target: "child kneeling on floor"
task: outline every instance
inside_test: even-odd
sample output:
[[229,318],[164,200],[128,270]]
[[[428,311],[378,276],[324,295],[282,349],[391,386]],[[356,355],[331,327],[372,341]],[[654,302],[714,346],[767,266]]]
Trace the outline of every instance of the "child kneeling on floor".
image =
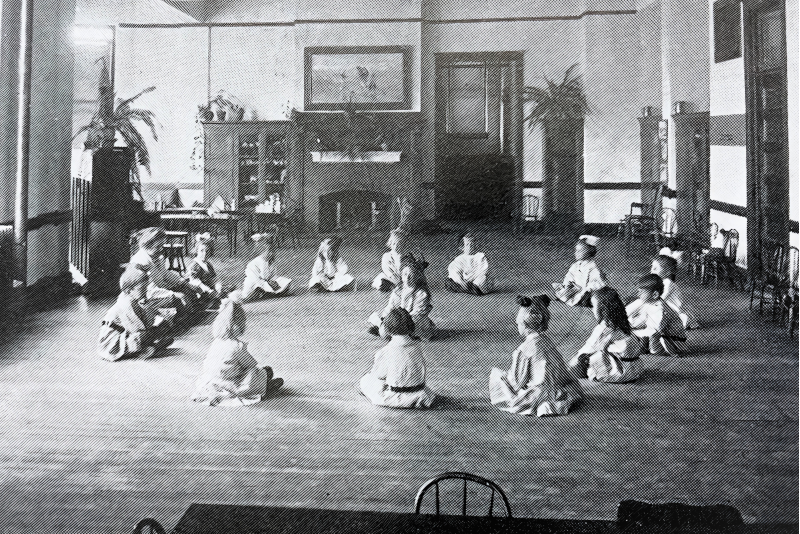
[[212,326],[214,340],[203,363],[202,371],[191,399],[211,406],[241,406],[253,404],[260,401],[267,395],[283,386],[283,379],[274,377],[271,367],[261,367],[249,352],[246,343],[238,339],[246,330],[246,316],[243,308],[238,301],[239,295],[234,294],[232,298],[225,299],[222,303],[219,313]]
[[570,267],[562,283],[552,283],[556,298],[571,306],[578,306],[591,307],[591,292],[607,285],[605,277],[598,267],[594,259],[597,252],[598,237],[589,235],[581,235],[575,246],[574,256],[576,260]]
[[677,356],[682,355],[685,351],[686,332],[679,316],[661,297],[664,290],[663,280],[657,275],[651,273],[640,278],[638,285],[638,298],[626,307],[626,311],[633,334],[641,339],[651,354],[657,354]]
[[403,308],[410,314],[415,325],[414,331],[416,336],[427,341],[434,339],[435,325],[429,317],[432,307],[430,293],[424,273],[424,267],[428,263],[417,261],[412,255],[405,255],[402,261],[401,282],[390,295],[388,304],[381,313],[375,312],[367,319],[370,324],[369,333],[386,338],[390,336],[385,327],[384,321],[389,312],[396,308]]
[[320,292],[332,292],[355,289],[355,279],[348,272],[348,266],[339,255],[342,239],[337,236],[324,239],[319,246],[318,253],[312,268],[312,275],[308,285],[310,289],[315,289]]
[[507,372],[494,367],[491,371],[489,385],[491,403],[502,410],[523,415],[549,416],[554,415],[566,415],[583,397],[583,392],[579,383],[569,371],[559,351],[546,334],[550,318],[548,307],[550,300],[545,294],[531,298],[518,295],[517,302],[520,306],[516,318],[516,324],[519,332],[526,340],[513,352],[511,366]]
[[641,341],[632,334],[625,307],[617,292],[613,288],[605,287],[592,293],[593,312],[598,322],[589,338],[570,363],[570,367],[578,377],[606,383],[619,383],[632,382],[641,376],[643,369],[642,363],[639,357],[642,347]]
[[275,275],[275,252],[271,242],[263,233],[253,237],[257,242],[264,241],[262,253],[247,264],[245,271],[245,278],[243,286],[243,299],[248,300],[254,300],[263,298],[288,294],[291,288],[292,279]]
[[103,319],[98,342],[98,353],[101,358],[110,361],[116,361],[128,357],[136,357],[147,359],[163,348],[169,346],[175,340],[167,335],[169,330],[168,321],[164,315],[147,312],[140,302],[145,301],[149,280],[148,273],[134,267],[128,267],[121,276],[120,283],[121,292],[116,302],[109,310]]
[[411,337],[414,332],[415,324],[410,314],[403,308],[394,308],[384,318],[384,326],[391,339],[388,344],[376,353],[371,371],[362,377],[359,383],[359,390],[372,404],[397,408],[431,408],[436,396],[426,385],[426,365],[419,343]]
[[381,261],[381,271],[373,280],[372,287],[382,292],[390,292],[400,283],[401,277],[401,261],[405,251],[407,235],[403,230],[397,229],[391,231],[386,246],[390,249],[383,254]]
[[462,253],[448,265],[448,279],[446,283],[447,289],[453,292],[463,292],[481,296],[492,291],[492,282],[488,275],[489,268],[488,261],[484,253],[475,251],[475,239],[472,233],[466,233],[459,239]]
[[222,284],[218,279],[213,265],[209,259],[212,249],[212,237],[207,233],[196,235],[196,241],[194,249],[194,257],[187,270],[187,277],[189,282],[194,288],[202,302],[208,304],[210,308],[218,308],[221,300],[225,295]]

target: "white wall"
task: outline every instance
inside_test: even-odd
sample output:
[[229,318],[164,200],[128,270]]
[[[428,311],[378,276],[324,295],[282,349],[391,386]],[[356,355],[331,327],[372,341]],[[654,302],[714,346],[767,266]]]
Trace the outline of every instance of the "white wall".
[[798,154],[800,150],[800,138],[797,133],[800,120],[800,113],[798,106],[800,95],[798,91],[798,59],[800,55],[800,41],[798,37],[800,30],[798,23],[800,19],[800,9],[798,9],[799,0],[787,0],[786,5],[787,64],[788,100],[788,113],[789,121],[788,130],[789,152],[790,200],[790,218],[795,221],[800,220],[800,158]]

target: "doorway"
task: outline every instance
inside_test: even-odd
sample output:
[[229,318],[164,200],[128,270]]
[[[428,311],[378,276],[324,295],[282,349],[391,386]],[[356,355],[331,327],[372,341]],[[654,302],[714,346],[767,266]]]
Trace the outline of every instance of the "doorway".
[[436,54],[436,209],[438,217],[446,219],[481,219],[510,220],[518,202],[515,185],[521,169],[521,138],[520,100],[518,88],[522,58],[521,53],[476,53],[472,54]]
[[790,228],[788,158],[787,62],[786,53],[785,5],[783,1],[754,1],[745,1],[745,62],[746,80],[748,172],[748,250],[751,257],[757,257],[767,244],[774,243],[788,244]]

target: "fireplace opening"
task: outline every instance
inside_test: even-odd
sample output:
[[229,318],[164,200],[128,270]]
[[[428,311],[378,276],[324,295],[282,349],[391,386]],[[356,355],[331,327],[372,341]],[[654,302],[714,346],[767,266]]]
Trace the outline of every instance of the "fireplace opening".
[[319,197],[319,232],[329,232],[341,230],[387,230],[389,226],[389,213],[391,205],[391,199],[389,195],[373,191],[361,190],[346,190],[327,194]]

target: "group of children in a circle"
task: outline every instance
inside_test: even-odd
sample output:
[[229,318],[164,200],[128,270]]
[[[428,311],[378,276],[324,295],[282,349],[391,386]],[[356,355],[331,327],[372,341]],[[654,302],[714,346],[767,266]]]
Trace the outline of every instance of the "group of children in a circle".
[[[653,261],[651,273],[639,279],[638,297],[626,307],[595,262],[598,237],[581,235],[575,246],[575,259],[562,283],[553,283],[554,297],[568,305],[591,307],[598,322],[586,343],[568,365],[546,333],[550,319],[550,296],[517,297],[516,324],[525,341],[513,352],[509,370],[492,369],[489,378],[490,402],[503,410],[526,415],[564,415],[584,396],[578,378],[617,383],[634,381],[642,374],[641,353],[681,355],[687,329],[700,326],[684,306],[675,278],[678,262],[666,248]],[[275,274],[275,249],[268,235],[253,236],[257,244],[263,245],[262,253],[247,264],[241,292],[222,286],[209,259],[212,240],[208,234],[197,235],[194,258],[185,278],[166,268],[162,251],[167,236],[162,228],[147,228],[138,233],[139,248],[121,276],[119,297],[102,321],[98,347],[100,356],[112,362],[127,357],[149,358],[172,343],[170,328],[198,308],[219,309],[212,327],[213,341],[206,357],[192,399],[211,405],[246,405],[258,402],[284,384],[269,367],[260,366],[240,339],[247,325],[243,302],[290,293],[292,280]],[[358,388],[373,404],[401,408],[426,408],[432,406],[436,397],[426,382],[426,366],[420,340],[430,341],[437,334],[429,315],[433,307],[425,273],[428,264],[421,255],[407,252],[407,235],[401,230],[392,230],[381,263],[381,269],[371,286],[390,295],[386,308],[369,316],[369,332],[390,340],[375,356],[372,368],[358,383]],[[493,291],[487,256],[475,250],[475,237],[469,233],[459,236],[462,252],[448,266],[447,290],[480,296]],[[321,292],[355,290],[357,285],[340,253],[341,237],[328,237],[320,243],[308,287]]]

